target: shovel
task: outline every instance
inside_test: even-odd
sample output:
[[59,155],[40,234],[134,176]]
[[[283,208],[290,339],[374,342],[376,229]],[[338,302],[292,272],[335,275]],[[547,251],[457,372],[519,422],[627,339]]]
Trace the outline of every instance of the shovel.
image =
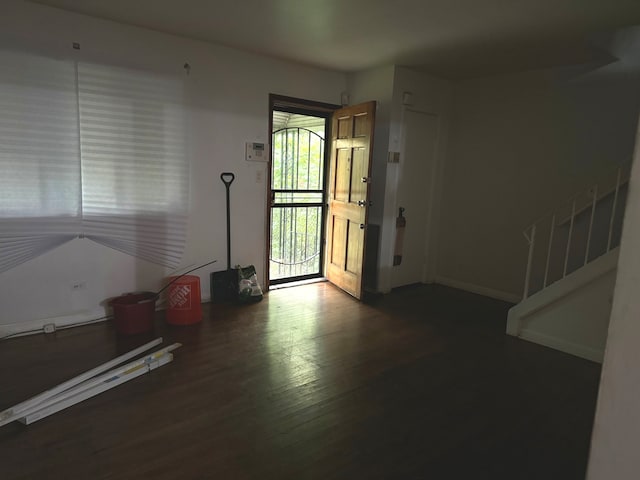
[[211,292],[211,299],[213,303],[234,302],[238,296],[238,274],[237,269],[231,269],[231,246],[230,205],[230,187],[235,178],[234,173],[226,172],[219,175],[226,188],[226,209],[227,231],[227,271],[212,272],[210,280]]

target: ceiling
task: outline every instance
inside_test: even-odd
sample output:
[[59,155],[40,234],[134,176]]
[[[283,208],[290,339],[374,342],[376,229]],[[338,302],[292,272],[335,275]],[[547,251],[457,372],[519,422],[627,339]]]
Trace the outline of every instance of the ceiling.
[[279,130],[285,128],[303,128],[317,131],[324,128],[326,120],[325,118],[315,117],[306,115],[290,113],[282,111],[274,110],[272,121],[273,119],[272,131]]
[[93,16],[324,68],[350,72],[392,63],[426,71],[446,78],[459,79],[520,70],[607,60],[611,56],[591,44],[593,38],[610,36],[615,29],[640,24],[640,0],[134,0],[31,0],[39,3]]

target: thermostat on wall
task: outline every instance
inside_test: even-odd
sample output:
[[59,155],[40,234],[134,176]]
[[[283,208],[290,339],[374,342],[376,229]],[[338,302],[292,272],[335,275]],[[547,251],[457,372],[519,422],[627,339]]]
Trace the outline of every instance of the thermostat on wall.
[[253,161],[266,162],[268,161],[268,157],[265,143],[247,142],[246,145],[246,161]]

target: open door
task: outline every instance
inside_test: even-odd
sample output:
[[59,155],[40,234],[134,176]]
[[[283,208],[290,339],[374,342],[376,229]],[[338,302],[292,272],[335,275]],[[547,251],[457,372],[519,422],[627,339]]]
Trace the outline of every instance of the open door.
[[329,281],[360,300],[362,293],[363,267],[369,203],[369,191],[375,111],[376,102],[369,102],[362,104],[343,108],[335,111],[332,117],[331,140],[331,151],[328,188],[327,241],[325,276]]

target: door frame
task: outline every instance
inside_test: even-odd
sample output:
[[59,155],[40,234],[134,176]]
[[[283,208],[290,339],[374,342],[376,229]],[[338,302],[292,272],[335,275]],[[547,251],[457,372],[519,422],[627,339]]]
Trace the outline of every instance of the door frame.
[[[266,245],[265,252],[265,289],[269,290],[271,283],[269,278],[271,243],[271,235],[272,161],[272,153],[273,110],[325,118],[325,143],[323,165],[324,170],[323,189],[323,206],[327,201],[327,184],[330,148],[331,143],[330,134],[330,127],[331,116],[334,111],[343,107],[339,105],[320,102],[276,94],[269,94],[269,116],[268,131],[269,139],[267,174],[266,200],[265,204],[266,208],[265,241]],[[321,232],[320,275],[324,276],[324,253],[326,241],[326,205],[322,209]]]

